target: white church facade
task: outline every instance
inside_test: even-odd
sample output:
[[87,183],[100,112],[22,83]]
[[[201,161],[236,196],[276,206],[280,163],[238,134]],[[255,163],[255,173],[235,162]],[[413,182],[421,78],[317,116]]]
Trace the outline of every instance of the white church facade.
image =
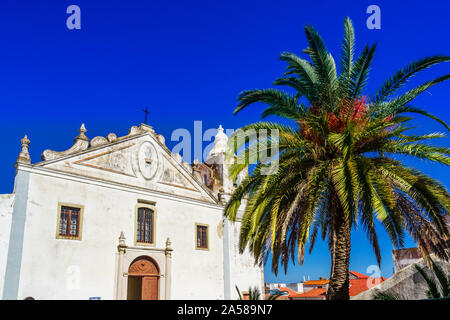
[[61,152],[45,150],[40,163],[32,164],[28,150],[30,142],[26,136],[21,140],[22,150],[17,160],[14,190],[12,194],[0,195],[0,294],[3,299],[23,299],[30,296],[36,299],[163,299],[236,299],[236,285],[242,290],[257,286],[263,293],[264,279],[262,267],[255,265],[250,252],[238,253],[239,221],[232,223],[223,217],[224,204],[235,185],[227,178],[228,167],[223,161],[227,138],[220,127],[214,145],[205,163],[184,163],[179,154],[173,154],[165,145],[164,137],[155,133],[152,127],[143,124],[138,127],[132,127],[127,136],[119,137],[112,133],[105,137],[88,138],[83,124],[72,148]]

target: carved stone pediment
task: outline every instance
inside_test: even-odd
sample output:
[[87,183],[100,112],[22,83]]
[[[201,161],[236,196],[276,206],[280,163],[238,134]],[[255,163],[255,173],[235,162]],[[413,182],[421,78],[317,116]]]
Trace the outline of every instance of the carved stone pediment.
[[134,177],[136,176],[131,163],[131,150],[132,145],[126,145],[114,150],[107,151],[96,155],[83,158],[74,162],[76,164],[89,167],[125,175]]
[[41,157],[43,161],[55,160],[56,159],[66,156],[78,153],[88,149],[89,145],[89,141],[81,140],[77,140],[73,146],[69,149],[68,150],[59,152],[51,150],[48,149],[44,151]]
[[93,138],[90,143],[91,147],[95,148],[96,147],[108,144],[109,143],[108,139],[107,139],[103,137],[99,136],[94,138]]
[[155,181],[168,186],[186,189],[192,191],[199,192],[197,187],[190,181],[189,176],[184,169],[192,172],[192,168],[188,165],[184,165],[181,161],[181,156],[176,154],[171,156],[164,156],[154,143],[147,140],[139,143],[130,141],[125,145],[113,147],[115,149],[107,148],[105,152],[93,155],[87,155],[73,162],[73,164],[79,165],[142,179],[146,181]]
[[187,189],[197,191],[195,187],[186,177],[178,167],[170,163],[170,161],[166,158],[162,165],[162,173],[161,177],[159,181],[160,183],[168,185]]
[[112,133],[105,137],[98,136],[90,140],[83,134],[87,131],[83,125],[73,146],[68,150],[60,152],[49,150],[43,152],[43,162],[36,165],[38,167],[43,167],[63,173],[67,173],[100,180],[106,182],[110,181],[125,186],[141,188],[178,196],[215,203],[217,200],[214,195],[202,182],[193,176],[193,169],[189,164],[182,161],[182,157],[178,154],[171,153],[169,149],[164,145],[164,138],[160,135],[158,136],[150,126],[143,125],[131,128],[128,135],[119,137]]
[[[74,155],[90,148],[94,148],[99,147],[113,143],[118,141],[119,139],[114,133],[110,133],[106,138],[104,137],[98,136],[89,141],[85,134],[87,131],[83,123],[81,127],[78,131],[80,134],[75,138],[75,142],[73,146],[67,150],[58,152],[48,149],[44,151],[41,157],[43,161],[54,160],[66,156],[70,155]],[[148,125],[141,124],[139,127],[135,126],[131,127],[127,136],[120,138],[121,139],[127,138],[148,132],[154,134],[154,130]]]

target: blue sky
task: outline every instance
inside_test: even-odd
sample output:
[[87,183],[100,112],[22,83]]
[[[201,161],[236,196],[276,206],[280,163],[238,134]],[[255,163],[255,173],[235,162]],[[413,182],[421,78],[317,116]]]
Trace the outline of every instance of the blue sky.
[[[217,127],[234,128],[259,120],[261,106],[252,106],[237,116],[232,115],[239,92],[248,89],[270,87],[272,82],[283,73],[285,65],[277,59],[284,50],[299,53],[307,46],[303,31],[305,24],[312,24],[318,29],[333,54],[338,57],[343,31],[343,18],[349,16],[354,22],[359,50],[367,43],[379,42],[367,91],[372,94],[389,75],[414,59],[433,54],[450,54],[449,23],[450,4],[443,1],[299,1],[142,1],[135,0],[83,1],[30,1],[2,0],[0,14],[0,95],[2,147],[0,193],[12,193],[14,174],[14,163],[20,150],[20,138],[27,133],[31,141],[30,151],[33,162],[38,162],[43,149],[65,150],[70,147],[80,125],[85,122],[89,138],[114,132],[124,136],[130,127],[143,121],[142,107],[150,108],[149,123],[165,137],[170,148],[176,143],[170,141],[171,132],[178,127],[193,131],[194,121],[202,120],[204,129]],[[330,269],[328,249],[326,243],[318,243],[312,254],[307,254],[303,267],[290,266],[286,275],[281,271],[277,278],[266,268],[266,281],[297,281],[308,275],[312,278],[327,277]],[[435,86],[417,100],[417,104],[450,123],[448,103],[450,96],[450,82]],[[370,245],[361,231],[355,230],[353,234],[351,269],[365,273],[368,266],[376,264]],[[390,276],[392,272],[391,244],[385,232],[378,228],[382,253],[381,275]],[[423,162],[407,162],[436,177],[449,186],[450,176],[447,168]],[[68,30],[66,26],[66,7],[76,3],[81,9],[81,30]],[[366,7],[376,3],[381,9],[381,30],[369,30],[366,26]],[[424,72],[410,83],[418,84],[439,75],[450,73],[450,63]],[[416,123],[420,132],[444,131],[436,123],[420,117]],[[450,146],[446,138],[441,144]],[[409,239],[406,246],[414,246]]]

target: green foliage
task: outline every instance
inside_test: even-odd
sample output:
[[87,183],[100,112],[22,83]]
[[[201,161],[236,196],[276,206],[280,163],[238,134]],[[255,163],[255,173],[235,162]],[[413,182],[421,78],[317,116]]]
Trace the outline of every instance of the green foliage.
[[413,62],[398,71],[389,79],[384,83],[382,87],[377,93],[375,100],[376,102],[383,101],[396,91],[412,77],[418,72],[425,69],[442,62],[449,61],[450,57],[446,56],[434,56],[430,57],[427,57]]
[[[289,87],[295,93],[288,93],[278,89],[258,89],[241,92],[235,114],[256,103],[268,105],[261,117],[276,115],[293,121],[293,126],[288,126],[270,122],[260,122],[244,126],[229,139],[229,159],[238,153],[231,168],[232,177],[236,178],[249,165],[254,165],[253,170],[243,179],[225,207],[225,216],[233,221],[237,219],[238,208],[245,203],[241,226],[239,247],[242,253],[248,247],[258,262],[263,263],[272,252],[272,270],[277,274],[280,262],[286,271],[289,260],[297,254],[300,265],[303,261],[306,243],[310,240],[310,252],[318,235],[329,242],[330,250],[334,249],[337,216],[344,216],[350,226],[363,226],[379,264],[381,257],[375,226],[376,219],[384,226],[395,248],[402,248],[406,231],[412,236],[425,256],[432,251],[445,260],[449,259],[445,240],[449,233],[443,218],[450,208],[450,196],[446,188],[437,180],[403,164],[400,160],[405,157],[416,158],[446,166],[450,165],[450,149],[431,145],[429,141],[445,137],[442,133],[409,135],[411,117],[404,114],[420,114],[434,119],[449,129],[445,122],[425,111],[411,105],[415,98],[429,88],[450,78],[446,75],[427,82],[397,96],[393,96],[411,77],[432,66],[450,60],[445,56],[432,56],[415,61],[397,72],[383,84],[371,100],[364,93],[374,56],[376,45],[368,46],[355,58],[355,34],[349,18],[344,21],[344,35],[339,75],[334,60],[316,29],[307,25],[305,32],[309,47],[303,52],[309,55],[309,61],[291,53],[283,53],[280,59],[287,63],[286,73],[274,84]],[[267,152],[275,161],[264,163],[260,155],[261,151]],[[278,132],[277,136],[262,136],[257,133],[263,130]],[[255,131],[254,139],[238,137]]]
[[372,300],[407,300],[405,297],[399,294],[388,292],[382,292],[378,290],[375,290],[374,294],[372,296]]
[[[261,294],[260,290],[256,287],[252,288],[253,287],[250,287],[248,292],[249,296],[249,299],[247,300],[261,300]],[[236,284],[235,288],[238,293],[238,300],[244,300],[241,293],[239,289]]]
[[[416,269],[421,275],[427,283],[428,289],[426,292],[427,297],[431,299],[447,298],[450,297],[450,276],[447,277],[444,271],[431,259],[429,259],[432,266],[432,270],[434,277],[430,277],[423,268],[422,268],[417,264],[413,265]],[[439,283],[439,288],[437,283],[435,279],[437,279]]]
[[270,294],[270,296],[266,299],[269,300],[275,300],[279,297],[284,295],[284,293],[280,291]]
[[235,288],[238,294],[238,300],[243,300],[243,298],[239,289],[236,284],[235,287]]

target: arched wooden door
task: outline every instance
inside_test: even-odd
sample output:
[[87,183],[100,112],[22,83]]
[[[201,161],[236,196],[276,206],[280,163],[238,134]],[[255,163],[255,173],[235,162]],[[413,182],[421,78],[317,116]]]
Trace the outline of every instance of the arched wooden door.
[[146,256],[142,256],[135,259],[131,264],[129,268],[128,275],[128,299],[154,300],[158,300],[159,284],[159,268],[157,264],[154,260]]

